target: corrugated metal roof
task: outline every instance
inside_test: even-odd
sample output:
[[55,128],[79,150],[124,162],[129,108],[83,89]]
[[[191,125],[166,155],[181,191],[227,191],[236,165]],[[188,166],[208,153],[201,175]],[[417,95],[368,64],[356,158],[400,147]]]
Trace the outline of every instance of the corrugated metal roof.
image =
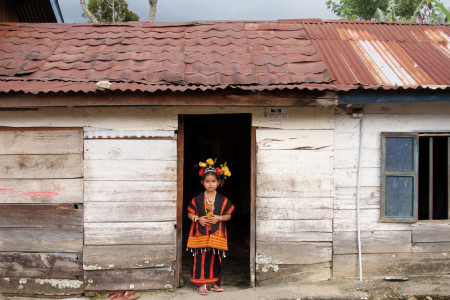
[[450,86],[449,43],[449,26],[443,25],[309,20],[282,20],[278,21],[237,21],[178,23],[156,23],[136,22],[109,24],[0,24],[0,91],[5,93],[94,92],[98,90],[96,83],[103,80],[113,82],[112,90],[123,91],[171,91],[235,89],[255,91],[293,89],[346,91],[351,89],[446,88]]
[[449,37],[450,29],[449,25],[406,23],[390,23],[355,21],[325,21],[321,22],[305,22],[304,25],[309,37],[318,49],[336,80],[336,84],[349,84],[376,85],[383,87],[391,87],[400,86],[404,88],[410,88],[434,86],[448,87],[450,80],[450,55]]

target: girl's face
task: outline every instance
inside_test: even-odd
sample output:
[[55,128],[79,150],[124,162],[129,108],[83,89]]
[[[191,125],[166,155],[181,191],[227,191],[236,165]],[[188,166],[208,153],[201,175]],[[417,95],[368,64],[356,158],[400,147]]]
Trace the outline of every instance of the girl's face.
[[202,183],[204,187],[207,192],[212,192],[216,190],[219,184],[219,182],[217,178],[212,174],[208,174],[202,181]]

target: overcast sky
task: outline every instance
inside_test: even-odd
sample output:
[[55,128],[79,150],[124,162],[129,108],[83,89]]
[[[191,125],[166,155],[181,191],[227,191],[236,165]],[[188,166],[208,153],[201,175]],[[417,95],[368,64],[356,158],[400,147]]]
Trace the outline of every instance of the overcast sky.
[[[331,11],[326,8],[325,0],[158,0],[157,12],[155,21],[162,22],[190,21],[205,20],[266,20],[289,19],[314,18],[331,19],[337,18]],[[82,12],[80,0],[59,0],[59,4],[66,23],[72,23],[87,22],[81,16]],[[128,0],[129,9],[139,15],[141,21],[147,21],[149,10],[149,5],[148,0]]]
[[[158,0],[157,12],[155,22],[162,22],[192,21],[205,20],[267,20],[290,19],[317,18],[328,19],[339,19],[335,14],[326,7],[325,0]],[[78,23],[88,21],[81,17],[82,12],[80,0],[59,0],[60,5],[65,23]],[[128,0],[129,8],[140,16],[140,21],[147,21],[149,10],[149,5],[148,0]],[[450,7],[450,0],[440,0],[446,7]],[[87,4],[89,0],[85,0]]]

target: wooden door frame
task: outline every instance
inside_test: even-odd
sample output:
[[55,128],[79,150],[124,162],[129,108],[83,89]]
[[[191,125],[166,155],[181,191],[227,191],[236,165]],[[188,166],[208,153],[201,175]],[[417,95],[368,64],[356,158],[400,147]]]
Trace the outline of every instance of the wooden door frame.
[[256,138],[256,127],[251,126],[251,139],[250,144],[251,158],[250,187],[250,287],[253,288],[257,285],[255,283],[256,275],[256,155],[257,151]]
[[[176,238],[176,249],[175,278],[175,286],[178,287],[185,285],[182,279],[182,255],[183,251],[182,238],[183,199],[184,165],[184,149],[185,127],[185,120],[184,115],[178,115],[178,121],[177,144],[177,187]],[[256,127],[251,126],[250,157],[251,161],[250,184],[251,184],[250,191],[250,263],[250,287],[255,287],[256,267]]]
[[184,115],[179,115],[178,118],[177,146],[177,206],[176,219],[176,257],[175,280],[175,287],[179,287],[184,285],[184,282],[182,280],[182,255],[183,251],[182,238],[182,233],[183,203],[184,175],[183,177],[184,169],[184,144],[185,128]]

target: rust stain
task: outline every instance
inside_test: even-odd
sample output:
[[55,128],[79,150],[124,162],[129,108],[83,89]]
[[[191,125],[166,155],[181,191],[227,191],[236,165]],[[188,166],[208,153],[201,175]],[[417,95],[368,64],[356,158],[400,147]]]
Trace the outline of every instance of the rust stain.
[[41,197],[52,198],[60,195],[60,192],[64,189],[58,189],[53,191],[47,190],[25,191],[16,190],[16,189],[4,186],[4,187],[0,188],[0,194],[4,194],[8,197],[17,198],[24,198],[28,200],[31,200],[35,198]]

